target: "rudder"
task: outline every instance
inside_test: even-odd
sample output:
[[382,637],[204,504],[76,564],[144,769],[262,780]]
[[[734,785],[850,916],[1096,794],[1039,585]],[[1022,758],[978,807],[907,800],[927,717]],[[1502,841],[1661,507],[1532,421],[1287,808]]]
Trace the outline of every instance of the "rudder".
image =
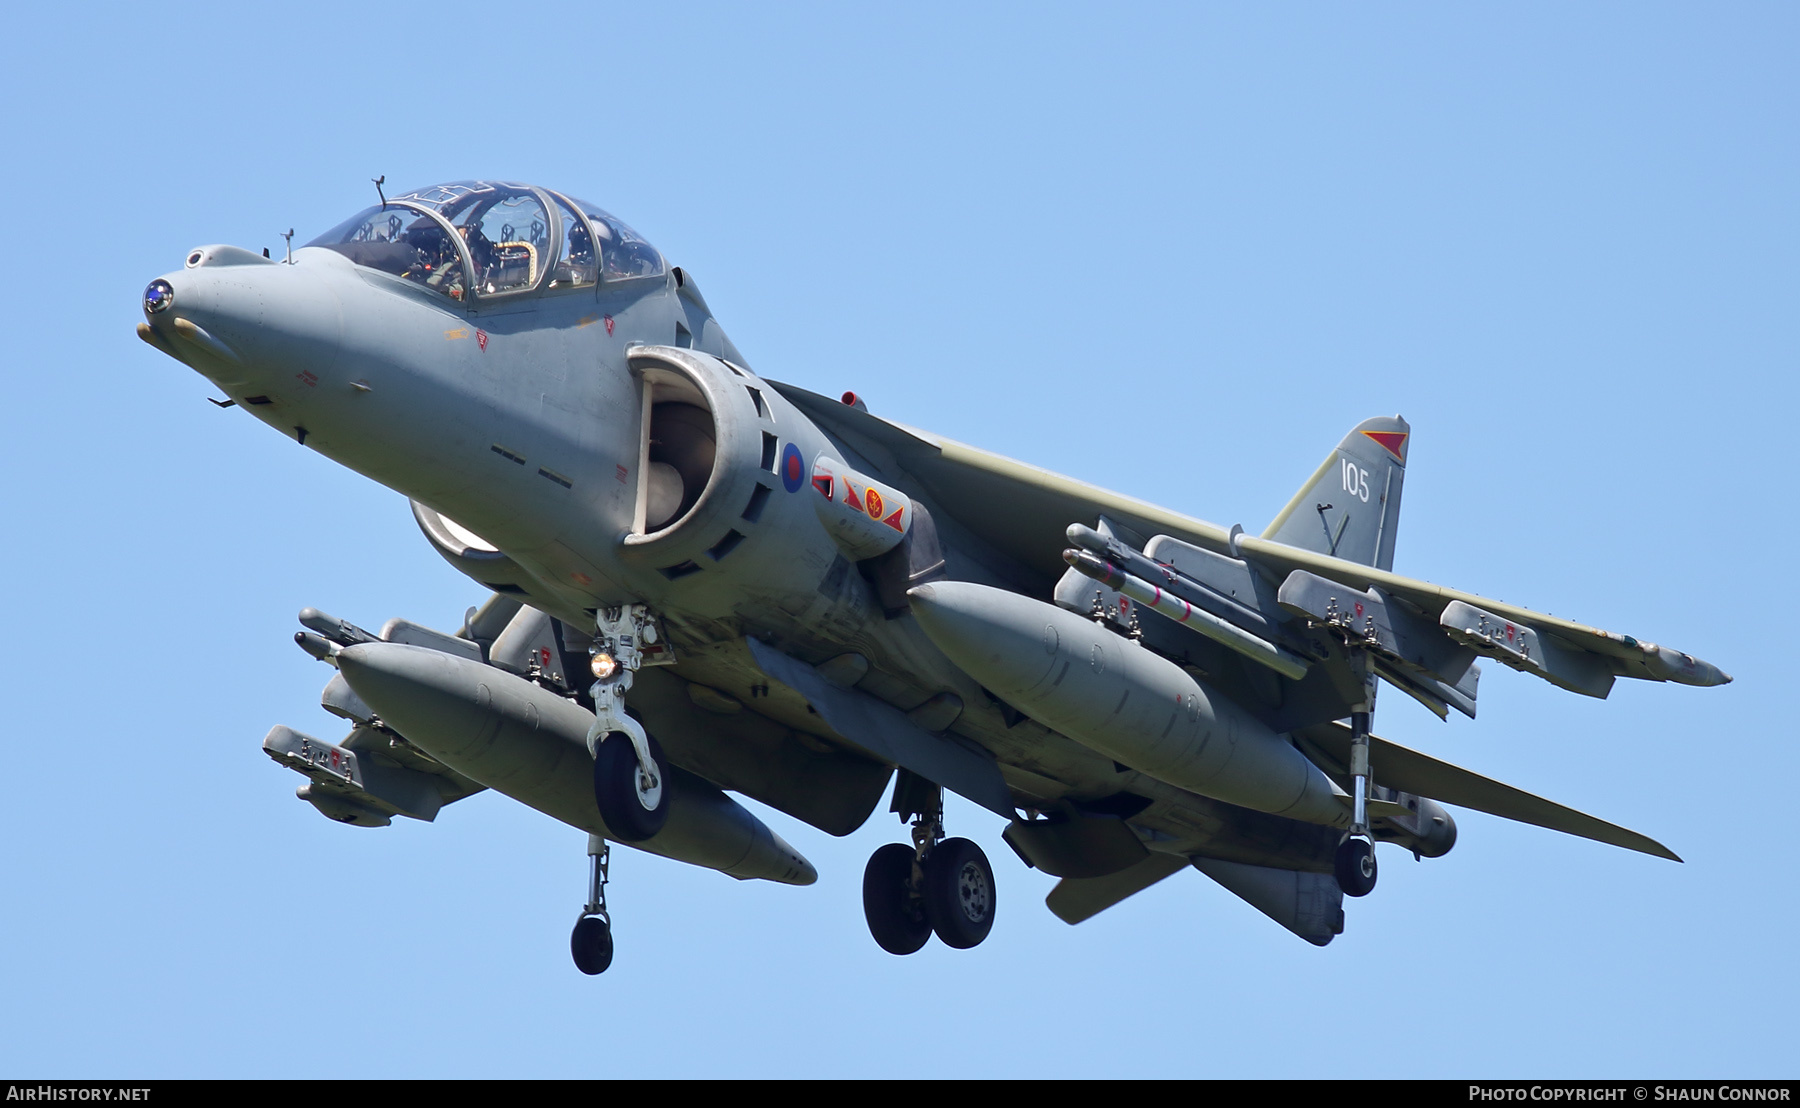
[[1262,534],[1263,538],[1386,570],[1392,567],[1410,427],[1399,415],[1366,420],[1349,433]]

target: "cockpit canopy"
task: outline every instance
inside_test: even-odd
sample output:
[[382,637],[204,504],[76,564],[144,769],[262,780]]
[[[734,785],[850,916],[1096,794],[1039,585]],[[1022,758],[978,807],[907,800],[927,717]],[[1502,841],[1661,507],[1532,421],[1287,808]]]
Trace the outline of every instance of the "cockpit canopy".
[[628,226],[595,205],[547,189],[500,181],[457,181],[403,193],[361,212],[306,244],[339,252],[358,264],[393,274],[459,301],[586,287],[664,276],[667,266],[659,252]]

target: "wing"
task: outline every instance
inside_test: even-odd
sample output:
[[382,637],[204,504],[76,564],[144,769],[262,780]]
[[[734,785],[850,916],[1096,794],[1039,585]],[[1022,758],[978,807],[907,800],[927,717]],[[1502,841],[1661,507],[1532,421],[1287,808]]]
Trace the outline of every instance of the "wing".
[[1158,506],[903,425],[789,385],[771,383],[813,419],[879,465],[905,471],[940,510],[1034,576],[1042,575],[1045,594],[1064,569],[1065,529],[1072,523],[1092,524],[1102,515],[1148,535],[1165,534],[1210,551],[1242,559],[1277,583],[1297,572],[1313,574],[1356,590],[1375,589],[1409,606],[1455,641],[1510,666],[1586,695],[1605,696],[1613,676],[1705,686],[1728,683],[1731,678],[1715,667],[1688,654],[1639,639],[1335,557],[1232,531]]

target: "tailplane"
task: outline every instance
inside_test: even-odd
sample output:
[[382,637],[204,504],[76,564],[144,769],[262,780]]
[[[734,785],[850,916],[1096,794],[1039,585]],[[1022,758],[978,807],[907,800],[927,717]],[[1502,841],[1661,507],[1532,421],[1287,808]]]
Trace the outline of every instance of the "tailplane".
[[1392,568],[1410,428],[1403,418],[1398,416],[1367,419],[1350,432],[1267,528],[1262,538],[1385,570]]

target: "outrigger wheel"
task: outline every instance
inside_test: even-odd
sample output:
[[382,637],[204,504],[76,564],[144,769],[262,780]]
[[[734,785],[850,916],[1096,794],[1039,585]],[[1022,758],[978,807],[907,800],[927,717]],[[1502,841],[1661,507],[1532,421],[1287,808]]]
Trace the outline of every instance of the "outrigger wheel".
[[666,822],[671,794],[668,765],[654,736],[648,736],[648,747],[656,768],[656,781],[651,783],[642,771],[630,736],[616,730],[599,743],[594,765],[594,788],[596,804],[605,823],[617,839],[630,842],[647,840],[659,832]]
[[1351,837],[1344,840],[1337,849],[1334,866],[1336,879],[1340,888],[1346,895],[1357,897],[1368,895],[1375,888],[1377,877],[1377,866],[1373,843],[1366,839]]
[[614,946],[609,923],[605,918],[596,916],[583,916],[576,924],[571,935],[571,952],[577,968],[584,974],[595,975],[603,973],[613,962]]
[[604,837],[590,832],[588,848],[590,863],[589,895],[571,935],[570,946],[573,959],[579,971],[590,976],[600,974],[610,967],[615,953],[604,889],[608,881],[610,846]]

